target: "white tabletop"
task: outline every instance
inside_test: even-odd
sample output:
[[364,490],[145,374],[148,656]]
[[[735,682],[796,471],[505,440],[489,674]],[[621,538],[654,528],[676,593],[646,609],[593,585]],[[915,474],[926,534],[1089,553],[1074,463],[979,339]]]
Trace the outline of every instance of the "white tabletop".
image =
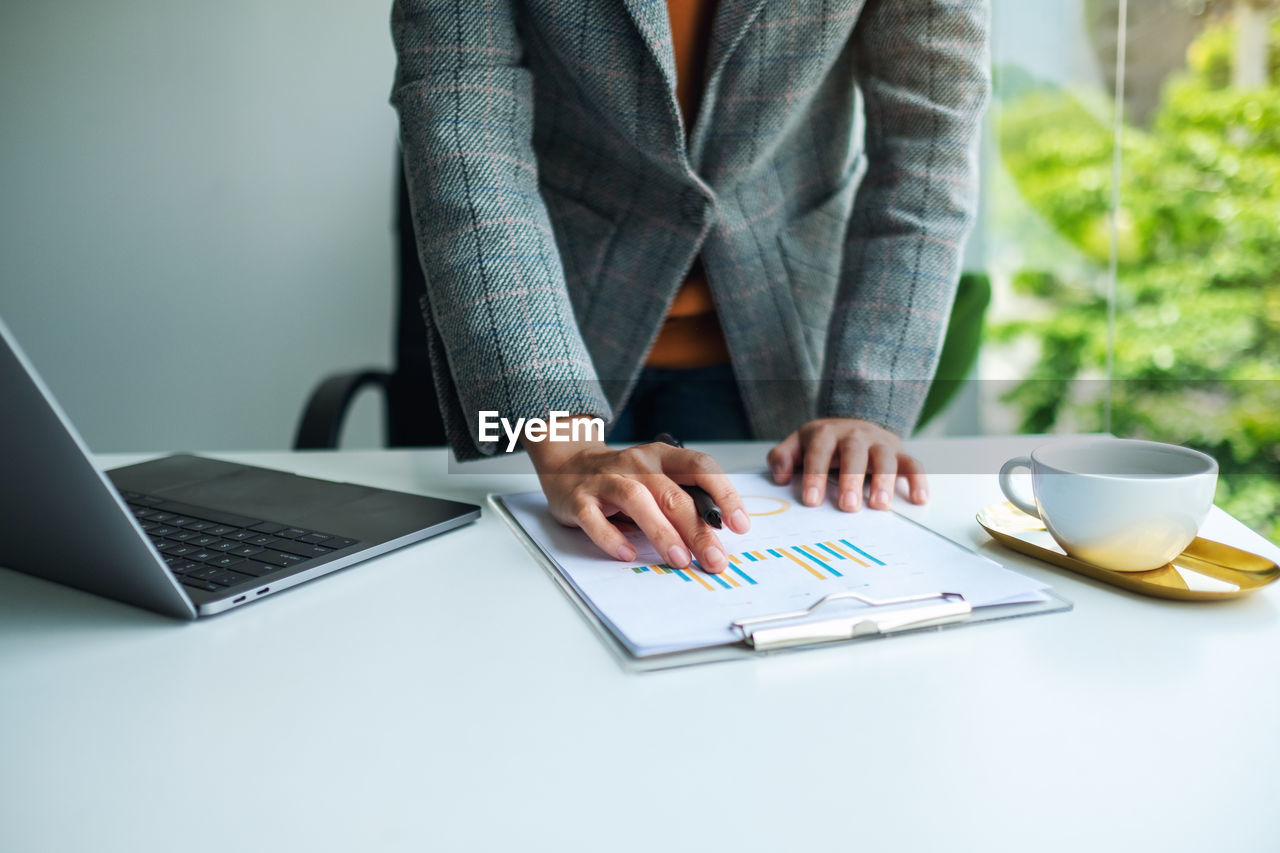
[[[1000,460],[1031,449],[1037,438],[936,440],[914,445],[934,473],[931,504],[905,513],[1016,569],[1050,582],[1075,611],[667,672],[636,674],[623,669],[569,600],[490,511],[476,524],[213,619],[186,624],[0,569],[0,851],[441,850],[1034,850],[1276,850],[1280,815],[1271,800],[1280,771],[1280,591],[1273,587],[1239,600],[1201,605],[1142,598],[1034,563],[990,542],[972,518],[978,508],[999,498],[994,473]],[[442,451],[217,454],[324,477],[481,502],[486,493],[536,489],[523,459],[450,466]],[[761,464],[766,445],[723,445],[713,450],[729,469]],[[1260,550],[1264,543],[1227,519],[1212,534]],[[108,467],[136,457],[105,457]]]

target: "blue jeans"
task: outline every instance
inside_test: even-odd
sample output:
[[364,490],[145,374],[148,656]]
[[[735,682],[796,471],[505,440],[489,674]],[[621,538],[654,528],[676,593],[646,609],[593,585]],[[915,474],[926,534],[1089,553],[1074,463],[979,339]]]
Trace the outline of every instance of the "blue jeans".
[[688,369],[644,368],[628,401],[609,429],[607,437],[611,443],[641,443],[651,441],[658,433],[667,432],[683,442],[749,440],[753,438],[748,417],[731,366],[727,364]]

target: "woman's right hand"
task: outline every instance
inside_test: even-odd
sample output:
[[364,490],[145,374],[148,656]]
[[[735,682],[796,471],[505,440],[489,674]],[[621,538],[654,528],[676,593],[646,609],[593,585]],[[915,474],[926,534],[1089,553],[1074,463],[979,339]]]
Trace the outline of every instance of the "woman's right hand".
[[637,525],[669,566],[685,569],[695,557],[707,572],[720,572],[728,567],[728,556],[713,528],[697,515],[693,500],[681,486],[698,485],[707,491],[720,508],[727,527],[735,533],[746,533],[750,524],[743,502],[721,468],[710,455],[660,443],[645,444],[618,450],[597,442],[541,442],[526,442],[525,447],[533,461],[553,516],[562,524],[581,528],[602,551],[623,562],[636,560],[637,550],[608,518],[623,512]]

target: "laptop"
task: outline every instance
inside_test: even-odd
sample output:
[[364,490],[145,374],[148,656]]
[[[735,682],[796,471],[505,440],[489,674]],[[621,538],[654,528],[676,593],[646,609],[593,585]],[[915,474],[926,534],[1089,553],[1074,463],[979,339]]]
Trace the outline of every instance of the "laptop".
[[286,589],[477,520],[481,509],[476,505],[300,476],[291,473],[182,454],[102,472],[95,464],[85,444],[4,325],[0,320],[0,565],[181,619],[209,616],[255,602]]

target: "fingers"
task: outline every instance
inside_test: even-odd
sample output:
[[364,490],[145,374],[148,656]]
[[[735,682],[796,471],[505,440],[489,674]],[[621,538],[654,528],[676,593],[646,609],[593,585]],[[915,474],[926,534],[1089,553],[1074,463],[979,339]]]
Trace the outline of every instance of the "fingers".
[[741,534],[749,531],[750,523],[743,501],[729,479],[715,459],[707,454],[672,448],[675,452],[664,458],[664,471],[679,484],[699,486],[707,492],[720,510],[723,521],[731,531]]
[[676,568],[685,568],[696,558],[704,571],[721,572],[729,565],[728,557],[713,529],[698,514],[693,499],[681,484],[701,486],[715,501],[731,531],[746,532],[750,523],[742,501],[727,476],[711,456],[662,444],[652,443],[617,451],[606,448],[580,452],[572,458],[576,469],[565,472],[565,465],[548,474],[539,468],[539,476],[553,516],[563,524],[580,527],[596,546],[617,560],[630,561],[638,557],[637,549],[607,517],[617,512],[625,513],[638,526],[663,560]]
[[867,506],[883,510],[891,506],[897,477],[901,474],[906,480],[911,501],[920,505],[928,500],[928,489],[922,466],[916,459],[902,452],[901,438],[878,424],[854,418],[827,418],[809,422],[770,451],[768,461],[776,483],[787,484],[797,463],[802,460],[803,474],[800,486],[801,502],[808,506],[819,506],[825,497],[828,473],[834,459],[839,465],[836,504],[844,511],[856,511],[861,507],[864,483],[869,485],[870,496],[866,502]]
[[907,484],[910,500],[916,504],[927,504],[929,494],[926,476],[922,464],[915,458],[906,454],[900,454],[898,458],[898,468],[899,474],[905,477]]
[[819,506],[823,501],[827,491],[827,479],[836,445],[836,435],[834,430],[819,427],[810,433],[803,454],[803,476],[801,486],[801,501],[807,506]]
[[800,434],[796,430],[768,452],[767,459],[775,483],[779,485],[787,485],[791,480],[794,469],[798,466],[801,454],[801,447]]
[[839,443],[840,461],[840,472],[838,480],[838,497],[837,502],[840,509],[850,512],[856,512],[861,508],[864,479],[868,461],[868,453],[865,445],[852,436],[847,436]]
[[723,571],[728,565],[728,557],[715,532],[697,513],[694,501],[680,485],[669,479],[654,490],[654,497],[659,508],[674,525],[684,542],[692,549],[703,569],[712,573]]
[[637,556],[637,551],[615,525],[607,519],[596,501],[585,497],[573,511],[574,521],[601,550],[621,561],[628,562],[635,560]]
[[629,516],[641,530],[664,560],[674,567],[684,567],[691,561],[691,554],[676,529],[660,510],[649,490],[637,480],[620,475],[607,478],[601,485],[602,496]]
[[802,461],[803,475],[799,489],[801,502],[808,507],[821,505],[826,496],[828,472],[834,462],[839,466],[835,503],[841,510],[852,512],[862,508],[864,484],[869,486],[870,496],[866,501],[867,506],[877,509],[888,509],[892,502],[897,475],[901,474],[907,481],[912,502],[921,503],[927,500],[927,488],[922,469],[918,461],[902,452],[902,443],[898,436],[878,424],[854,418],[825,418],[807,423],[772,450],[768,456],[776,482],[786,483],[790,475],[782,477],[784,466],[798,455]]
[[897,476],[898,456],[894,449],[885,444],[878,443],[872,445],[868,452],[868,468],[871,473],[869,507],[884,510],[890,507]]
[[603,497],[628,515],[637,525],[668,564],[677,568],[687,568],[695,555],[708,572],[722,571],[728,564],[727,555],[711,528],[697,516],[693,501],[681,487],[668,477],[656,476],[644,484],[630,477],[618,475],[607,479],[603,486]]

